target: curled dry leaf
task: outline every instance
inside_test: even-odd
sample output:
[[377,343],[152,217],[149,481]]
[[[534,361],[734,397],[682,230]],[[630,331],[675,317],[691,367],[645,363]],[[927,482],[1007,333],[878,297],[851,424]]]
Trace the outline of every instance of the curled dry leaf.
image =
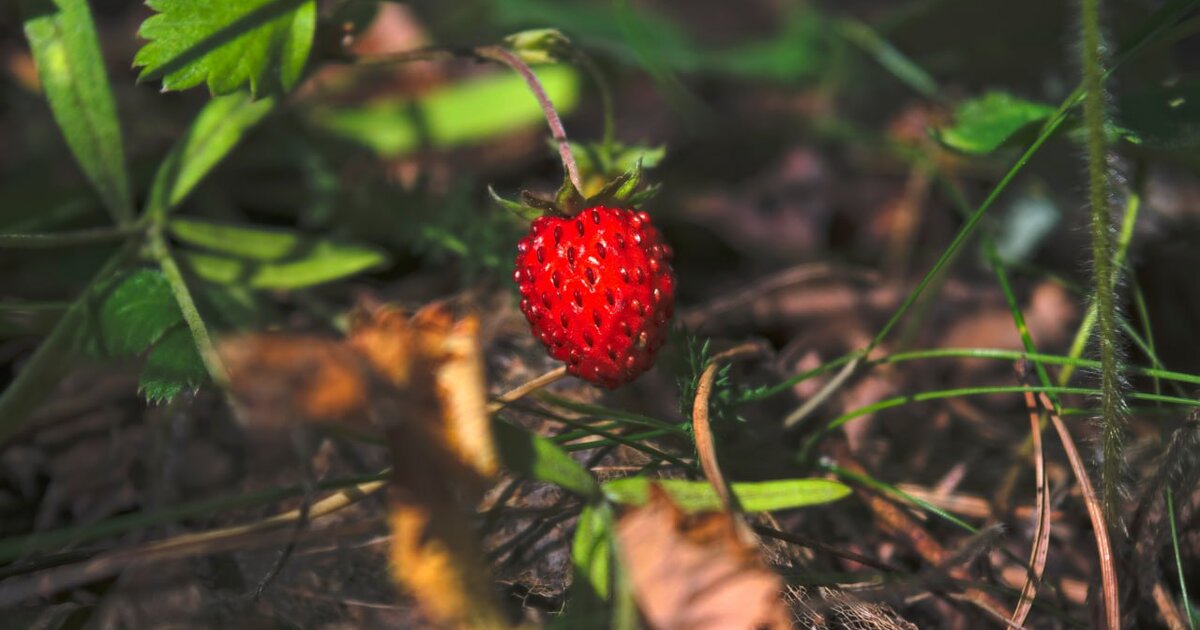
[[672,503],[667,493],[657,486],[652,486],[650,502],[623,515],[618,524],[617,532],[624,565],[629,575],[634,597],[649,627],[659,630],[700,630],[779,629],[790,628],[790,614],[781,599],[782,580],[764,565],[756,549],[742,542],[732,519],[728,513],[685,514]]
[[472,316],[458,318],[442,306],[423,309],[411,318],[403,311],[387,306],[355,312],[348,340],[338,341],[305,336],[253,335],[226,339],[218,348],[231,376],[231,393],[248,423],[276,427],[291,423],[306,424],[339,423],[368,427],[383,435],[392,452],[393,472],[389,494],[390,555],[393,579],[415,597],[430,620],[443,627],[502,628],[508,625],[493,600],[492,587],[470,519],[487,481],[499,468],[490,428],[484,373],[478,338],[478,319]]

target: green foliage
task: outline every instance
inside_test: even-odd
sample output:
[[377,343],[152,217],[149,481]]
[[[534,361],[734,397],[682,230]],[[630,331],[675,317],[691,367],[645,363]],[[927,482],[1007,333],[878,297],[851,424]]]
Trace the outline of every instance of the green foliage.
[[573,571],[573,579],[565,612],[554,620],[550,627],[564,629],[585,627],[592,628],[610,627],[607,619],[610,615],[607,603],[612,597],[615,545],[613,508],[604,501],[585,506],[577,522],[571,551]]
[[622,11],[619,16],[603,5],[554,2],[547,0],[507,0],[494,5],[495,19],[505,27],[520,27],[530,24],[552,24],[571,35],[581,44],[595,46],[622,57],[626,61],[640,64],[657,77],[662,78],[665,70],[689,73],[705,73],[754,79],[790,82],[811,78],[823,69],[828,53],[829,32],[821,14],[809,7],[793,10],[779,32],[767,37],[716,51],[698,41],[672,20],[644,8]]
[[147,357],[139,379],[139,391],[151,402],[167,402],[186,389],[197,389],[207,378],[207,373],[191,333],[186,326],[179,325],[163,336],[151,351]]
[[106,289],[99,291],[100,301],[95,307],[94,326],[88,329],[90,334],[83,342],[86,349],[101,356],[120,357],[147,355],[139,381],[139,390],[152,402],[168,401],[183,390],[197,388],[207,377],[193,338],[185,323],[172,288],[164,275],[158,270],[143,268],[117,277]]
[[[679,394],[678,402],[680,413],[686,418],[691,418],[694,412],[693,408],[700,377],[712,356],[709,339],[701,339],[689,333],[680,326],[671,330],[671,345],[679,350],[679,354],[672,362]],[[709,399],[709,409],[713,430],[717,433],[728,429],[732,421],[744,421],[736,412],[736,404],[741,396],[730,378],[732,365],[724,364],[718,368]],[[690,421],[686,426],[691,429]]]
[[992,91],[983,96],[963,102],[956,108],[954,124],[935,131],[935,136],[945,145],[961,152],[977,155],[985,155],[995,151],[1017,136],[1022,131],[1034,124],[1043,122],[1055,114],[1055,108],[1049,105],[1021,99],[1004,92]]
[[143,67],[139,80],[161,79],[164,90],[183,90],[206,82],[213,95],[231,94],[248,84],[252,95],[280,94],[290,90],[301,78],[313,41],[316,23],[316,0],[149,0],[148,5],[158,13],[144,21],[138,34],[149,41],[135,56],[134,65]]
[[383,252],[372,247],[304,237],[288,230],[175,218],[169,224],[170,234],[181,242],[213,252],[183,251],[181,256],[193,273],[206,280],[221,284],[243,285],[256,289],[299,289],[341,279],[386,264],[387,258]]
[[23,0],[24,28],[45,94],[61,132],[84,173],[113,217],[119,222],[131,219],[133,205],[120,128],[98,38],[86,0]]
[[154,212],[164,213],[182,202],[200,181],[236,146],[248,131],[274,109],[277,101],[273,97],[254,101],[247,93],[237,93],[214,98],[207,103],[194,120],[187,133],[173,148],[159,168],[150,196],[150,206]]
[[1193,79],[1169,85],[1158,86],[1129,93],[1121,96],[1117,102],[1116,119],[1130,141],[1150,148],[1163,149],[1187,149],[1200,145],[1200,80]]
[[505,467],[522,476],[553,484],[570,491],[587,500],[594,500],[602,497],[601,488],[591,473],[553,442],[503,420],[495,420],[492,425],[499,456]]
[[160,339],[169,329],[182,323],[182,317],[166,279],[159,271],[148,269],[138,269],[123,278],[107,295],[99,309],[100,347],[110,356],[131,356],[140,354]]
[[[316,110],[311,115],[311,122],[316,126],[341,138],[371,149],[381,156],[396,157],[426,146],[443,149],[479,141],[523,127],[541,124],[543,113],[521,77],[510,72],[463,81],[434,91],[416,100],[393,98],[380,100],[363,106]],[[564,66],[548,66],[537,69],[536,73],[548,96],[560,113],[572,112],[579,100],[579,76],[572,68]]]
[[[824,504],[838,500],[850,494],[850,488],[839,482],[820,478],[779,480],[760,482],[734,482],[730,487],[743,508],[748,512],[775,511]],[[604,495],[613,502],[629,505],[641,505],[647,501],[651,484],[659,485],[681,509],[687,512],[717,511],[722,509],[721,501],[712,485],[705,481],[694,481],[670,479],[652,479],[644,477],[631,477],[603,483]]]

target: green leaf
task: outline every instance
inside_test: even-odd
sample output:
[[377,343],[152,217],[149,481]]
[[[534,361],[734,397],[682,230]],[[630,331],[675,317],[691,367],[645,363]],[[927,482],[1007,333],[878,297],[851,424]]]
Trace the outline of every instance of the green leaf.
[[207,378],[207,373],[189,329],[181,325],[168,332],[155,346],[146,359],[139,380],[139,391],[151,402],[163,402],[168,401],[186,389],[197,389]]
[[305,238],[289,231],[173,218],[169,225],[171,234],[183,242],[214,251],[221,255],[181,250],[180,256],[195,274],[208,281],[224,284],[238,284],[257,289],[298,289],[340,279],[385,264],[388,257],[377,248],[335,242],[330,240]]
[[167,330],[181,323],[182,316],[167,281],[160,271],[148,269],[140,269],[123,278],[117,286],[108,293],[99,309],[100,332],[102,336],[102,346],[110,356],[130,356],[140,354],[161,338]]
[[292,89],[301,77],[313,42],[316,22],[316,0],[149,0],[148,5],[158,13],[143,22],[138,34],[149,41],[135,56],[134,65],[143,67],[139,80],[162,78],[163,90],[183,90],[206,82],[211,93],[218,96],[233,93],[248,84],[253,95],[280,94]]
[[[852,491],[840,482],[819,478],[732,483],[732,489],[744,509],[749,512],[772,511],[829,503],[843,498]],[[642,505],[648,500],[650,484],[659,484],[680,508],[686,512],[714,511],[722,508],[721,501],[711,485],[703,481],[651,479],[644,477],[632,477],[606,482],[603,486],[605,495],[612,501],[623,504]]]
[[586,505],[578,518],[572,546],[573,579],[568,596],[565,612],[551,623],[551,628],[605,628],[610,626],[607,601],[611,598],[614,554],[614,519],[612,506],[604,501]]
[[133,208],[129,179],[115,104],[106,73],[97,35],[86,0],[24,0],[22,4],[25,19],[24,28],[46,97],[63,136],[87,178],[96,189],[102,201],[117,222],[126,222],[132,218]]
[[1200,145],[1200,80],[1189,80],[1172,85],[1158,86],[1125,94],[1117,100],[1116,122],[1125,130],[1129,140],[1137,144],[1158,149],[1181,149]]
[[492,425],[500,457],[506,468],[520,475],[556,485],[589,500],[599,499],[603,496],[599,485],[592,475],[566,452],[551,441],[502,420],[495,420]]
[[247,93],[236,93],[227,96],[214,98],[207,103],[194,120],[186,136],[177,142],[157,171],[150,197],[151,213],[161,216],[181,203],[201,180],[237,145],[247,131],[273,110],[277,102],[273,97],[254,101]]
[[169,221],[169,231],[172,236],[184,243],[241,258],[259,261],[279,261],[295,257],[311,245],[302,237],[290,231],[216,222],[178,217]]
[[[362,107],[318,110],[311,115],[313,124],[344,139],[358,143],[385,157],[394,157],[413,151],[425,144],[442,149],[479,141],[524,127],[541,124],[543,113],[521,77],[510,72],[464,81],[436,91],[416,101],[390,99],[376,102]],[[574,110],[579,98],[579,77],[572,68],[565,66],[547,66],[536,69],[536,73],[547,94],[561,114]]]
[[995,151],[1027,127],[1045,120],[1055,113],[1055,107],[1045,104],[1024,100],[1003,92],[989,92],[984,97],[968,100],[956,108],[954,125],[935,131],[936,137],[947,146],[967,154],[984,155]]

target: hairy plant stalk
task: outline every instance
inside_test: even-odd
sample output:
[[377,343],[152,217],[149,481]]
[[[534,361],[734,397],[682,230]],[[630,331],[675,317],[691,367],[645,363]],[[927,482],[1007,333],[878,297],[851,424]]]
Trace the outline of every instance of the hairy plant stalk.
[[1084,92],[1084,118],[1086,134],[1091,224],[1094,300],[1097,317],[1097,343],[1101,365],[1100,423],[1102,435],[1103,459],[1101,478],[1103,507],[1111,523],[1118,516],[1119,480],[1122,462],[1122,440],[1124,428],[1124,405],[1119,363],[1119,346],[1114,283],[1112,221],[1109,210],[1109,190],[1105,128],[1104,72],[1102,68],[1102,47],[1099,11],[1100,0],[1081,0],[1082,60]]

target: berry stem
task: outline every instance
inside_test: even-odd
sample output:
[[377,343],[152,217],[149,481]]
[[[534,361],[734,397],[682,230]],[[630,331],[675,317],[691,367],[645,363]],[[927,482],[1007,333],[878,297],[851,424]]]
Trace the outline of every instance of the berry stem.
[[[429,61],[460,58],[473,58],[499,62],[516,71],[524,80],[537,100],[559,149],[561,160],[572,184],[581,195],[583,188],[579,170],[559,115],[533,70],[517,55],[502,46],[493,45],[467,48],[431,47],[376,56],[354,58],[354,64],[364,66],[375,66],[418,61]],[[606,135],[610,125],[606,121]],[[606,102],[611,98],[605,95]],[[608,89],[601,88],[606,94]]]
[[529,66],[514,53],[500,46],[484,46],[474,49],[475,54],[482,58],[497,61],[506,65],[521,75],[539,103],[551,131],[552,136],[558,145],[561,160],[574,187],[582,194],[582,183],[578,167],[570,147],[561,119],[536,75]]

